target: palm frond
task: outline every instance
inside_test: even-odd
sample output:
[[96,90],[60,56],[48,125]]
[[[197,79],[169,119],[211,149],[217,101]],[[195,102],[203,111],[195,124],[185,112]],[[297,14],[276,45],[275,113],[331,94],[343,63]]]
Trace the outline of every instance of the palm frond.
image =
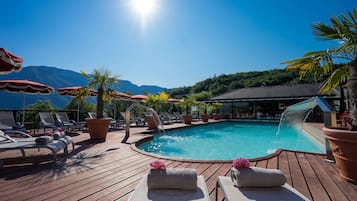
[[332,89],[333,89],[343,84],[345,84],[348,78],[348,71],[347,66],[343,66],[343,67],[336,69],[331,75],[323,84],[319,91],[321,94],[330,93]]
[[324,24],[320,23],[317,23],[313,25],[313,32],[319,39],[324,40],[337,40],[341,39],[341,38],[338,32],[333,28]]

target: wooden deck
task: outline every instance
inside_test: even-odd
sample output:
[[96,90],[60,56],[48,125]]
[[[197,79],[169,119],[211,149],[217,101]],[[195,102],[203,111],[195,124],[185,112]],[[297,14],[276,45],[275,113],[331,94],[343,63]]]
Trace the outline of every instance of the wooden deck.
[[[149,169],[148,164],[156,158],[144,155],[132,150],[129,144],[119,143],[124,135],[124,130],[108,133],[107,141],[102,143],[94,143],[90,141],[87,132],[74,137],[76,144],[76,148],[63,166],[55,167],[51,164],[28,165],[22,164],[9,166],[5,164],[0,173],[0,200],[123,200],[127,200],[142,176]],[[287,151],[281,151],[277,156],[251,163],[255,166],[270,168],[277,168],[283,171],[287,178],[289,184],[312,200],[319,201],[327,200],[340,201],[352,201],[357,200],[357,186],[347,182],[338,176],[335,164],[324,161],[324,156],[320,155]],[[232,163],[206,163],[184,162],[169,160],[163,160],[168,167],[189,167],[194,168],[205,177],[210,194],[211,200],[215,200],[215,187],[218,176],[228,175]],[[0,152],[0,159],[5,159],[5,163],[9,157],[20,156],[16,151]],[[146,136],[142,134],[132,134],[128,141],[133,142]],[[132,129],[131,133],[142,131],[142,129]],[[219,200],[223,199],[219,189]]]

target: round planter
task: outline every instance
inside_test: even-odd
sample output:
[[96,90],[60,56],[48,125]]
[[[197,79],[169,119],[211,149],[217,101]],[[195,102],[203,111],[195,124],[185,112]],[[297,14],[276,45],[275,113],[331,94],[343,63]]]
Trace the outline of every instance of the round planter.
[[213,119],[215,120],[219,120],[220,118],[220,114],[213,114]]
[[201,118],[203,122],[208,122],[209,116],[208,114],[203,114],[202,113]]
[[183,115],[183,119],[185,124],[191,124],[192,120],[192,115]]
[[339,129],[323,128],[324,133],[326,138],[329,141],[332,152],[335,159],[337,168],[341,177],[353,183],[357,183],[357,131],[352,131]]
[[111,120],[111,118],[93,119],[89,119],[89,117],[86,121],[88,129],[91,139],[106,139],[107,133]]
[[158,128],[159,120],[157,119],[155,120],[153,115],[146,115],[145,118],[145,122],[146,120],[149,129],[153,130],[157,130]]

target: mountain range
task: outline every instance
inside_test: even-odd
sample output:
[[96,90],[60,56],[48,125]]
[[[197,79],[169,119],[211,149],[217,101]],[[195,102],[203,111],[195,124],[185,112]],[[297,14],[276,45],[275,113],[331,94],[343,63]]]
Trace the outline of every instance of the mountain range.
[[[55,67],[41,66],[29,66],[27,67],[23,67],[21,71],[4,75],[0,75],[0,80],[14,79],[19,80],[29,80],[40,83],[48,85],[56,89],[64,87],[75,86],[87,86],[87,81],[80,73]],[[0,108],[9,109],[22,109],[24,100],[25,100],[26,105],[35,103],[38,99],[43,100],[50,100],[52,104],[55,108],[61,108],[67,104],[71,98],[67,96],[62,96],[55,93],[48,95],[25,95],[17,93],[11,93],[0,91]],[[163,91],[168,90],[163,87],[147,85],[143,85],[139,86],[127,80],[120,80],[120,84],[115,90],[119,91],[134,94],[143,94],[146,92],[153,94]]]

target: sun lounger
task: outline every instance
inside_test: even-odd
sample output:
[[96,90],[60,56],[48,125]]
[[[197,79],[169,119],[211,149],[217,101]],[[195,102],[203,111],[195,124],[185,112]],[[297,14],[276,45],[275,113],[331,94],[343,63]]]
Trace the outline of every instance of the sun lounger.
[[[197,186],[194,190],[192,189],[186,189],[160,188],[154,188],[156,189],[149,188],[149,174],[145,174],[136,187],[132,195],[130,196],[129,201],[153,201],[151,200],[160,201],[200,201],[210,201],[209,195],[205,181],[204,176],[197,176]],[[167,183],[161,184],[163,188],[166,185],[172,186],[176,184],[164,180],[159,179],[162,183],[167,182]],[[184,180],[178,180],[180,186],[184,186],[186,181]]]
[[71,129],[75,129],[79,130],[83,129],[83,126],[81,122],[75,122],[74,120],[70,120],[66,112],[55,112],[55,115],[57,120],[63,127]]
[[277,200],[282,201],[308,201],[309,199],[288,184],[286,183],[279,187],[235,187],[231,177],[219,176],[216,187],[216,201],[218,196],[218,188],[221,187],[225,200],[230,201],[249,201],[254,200],[275,201]]
[[[74,150],[74,144],[70,137],[69,136],[61,138],[58,140],[50,140],[46,141],[47,139],[46,137],[40,137],[34,138],[36,137],[17,138],[13,138],[1,131],[0,132],[0,149],[1,151],[12,150],[20,150],[23,157],[26,157],[25,150],[26,149],[37,149],[44,148],[48,149],[52,152],[53,160],[55,164],[59,164],[60,162],[57,157],[57,153],[63,149],[64,155],[67,156],[68,154],[68,150],[67,148],[68,144],[72,143]],[[39,139],[41,139],[42,138],[45,140],[43,143],[39,143]],[[19,132],[15,133],[19,135]],[[23,135],[27,136],[29,135],[25,134]]]
[[[138,126],[145,126],[146,123],[144,119],[138,118],[133,114],[135,113],[130,112],[130,123],[135,123],[137,127]],[[125,112],[120,112],[121,115],[125,122]]]
[[23,124],[20,123],[15,121],[13,114],[13,112],[9,111],[0,111],[0,130],[6,131],[7,130],[19,130],[25,132],[26,130]]
[[[110,126],[110,127],[115,128],[120,126],[120,121],[114,120],[116,119],[111,119]],[[96,112],[88,112],[88,114],[89,118],[94,119],[98,118],[97,117],[97,116]],[[107,114],[105,112],[104,114],[104,118],[109,118]]]
[[51,128],[53,130],[57,129],[57,128],[62,126],[58,123],[60,122],[55,121],[51,112],[39,112],[39,116],[41,121],[40,123],[42,128],[45,130],[47,128]]

